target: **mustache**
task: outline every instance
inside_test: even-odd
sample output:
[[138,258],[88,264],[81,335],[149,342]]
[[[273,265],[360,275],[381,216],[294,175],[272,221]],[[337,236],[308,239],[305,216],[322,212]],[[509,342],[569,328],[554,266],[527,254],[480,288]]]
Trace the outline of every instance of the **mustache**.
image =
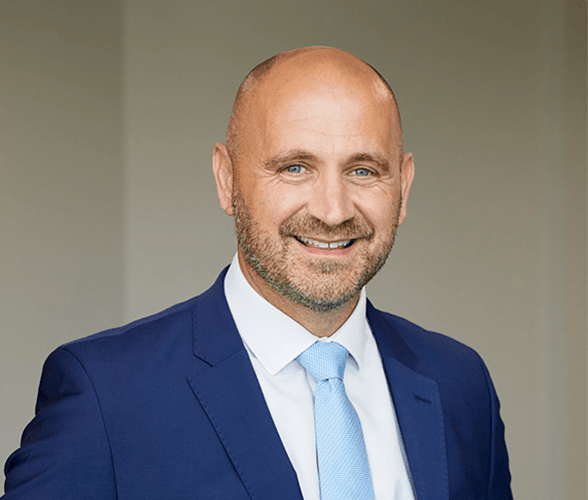
[[300,236],[312,238],[325,238],[341,240],[348,239],[371,239],[374,234],[374,229],[366,220],[355,216],[335,226],[329,225],[317,218],[307,214],[295,214],[282,223],[279,228],[280,235],[284,237],[293,236]]

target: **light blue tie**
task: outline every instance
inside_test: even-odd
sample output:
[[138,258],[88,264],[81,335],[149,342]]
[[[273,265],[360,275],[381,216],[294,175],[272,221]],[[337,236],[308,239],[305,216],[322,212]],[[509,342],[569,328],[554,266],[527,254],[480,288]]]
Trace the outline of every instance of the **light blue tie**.
[[360,422],[356,412],[346,395],[343,380],[348,354],[346,347],[334,342],[317,342],[298,356],[298,360],[317,382],[315,394],[315,427],[320,493],[321,500],[374,500],[374,495],[367,455]]

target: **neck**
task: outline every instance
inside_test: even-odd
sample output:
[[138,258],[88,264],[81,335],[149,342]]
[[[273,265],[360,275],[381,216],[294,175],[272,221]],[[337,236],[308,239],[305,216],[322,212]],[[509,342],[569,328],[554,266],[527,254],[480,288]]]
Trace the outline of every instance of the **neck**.
[[290,317],[301,325],[314,335],[318,337],[326,337],[330,336],[338,330],[350,316],[355,308],[359,300],[359,294],[346,303],[336,308],[326,311],[315,311],[292,301],[283,296],[272,287],[254,271],[242,259],[241,254],[239,254],[239,263],[242,271],[248,282],[254,289],[258,293],[274,306]]

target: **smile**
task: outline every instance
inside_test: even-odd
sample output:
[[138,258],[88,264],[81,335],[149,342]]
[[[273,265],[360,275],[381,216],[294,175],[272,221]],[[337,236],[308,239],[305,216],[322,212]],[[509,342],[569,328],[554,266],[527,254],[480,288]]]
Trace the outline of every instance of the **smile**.
[[323,249],[337,249],[348,248],[356,240],[350,239],[333,242],[322,242],[320,241],[298,236],[294,236],[299,242],[308,247],[313,247]]

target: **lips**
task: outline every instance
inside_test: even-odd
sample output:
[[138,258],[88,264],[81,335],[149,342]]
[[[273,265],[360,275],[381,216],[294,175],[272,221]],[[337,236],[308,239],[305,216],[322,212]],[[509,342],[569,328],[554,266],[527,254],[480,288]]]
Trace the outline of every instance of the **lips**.
[[305,246],[323,249],[342,249],[347,248],[352,245],[355,241],[355,239],[348,239],[330,242],[325,242],[299,236],[294,236],[295,239]]

